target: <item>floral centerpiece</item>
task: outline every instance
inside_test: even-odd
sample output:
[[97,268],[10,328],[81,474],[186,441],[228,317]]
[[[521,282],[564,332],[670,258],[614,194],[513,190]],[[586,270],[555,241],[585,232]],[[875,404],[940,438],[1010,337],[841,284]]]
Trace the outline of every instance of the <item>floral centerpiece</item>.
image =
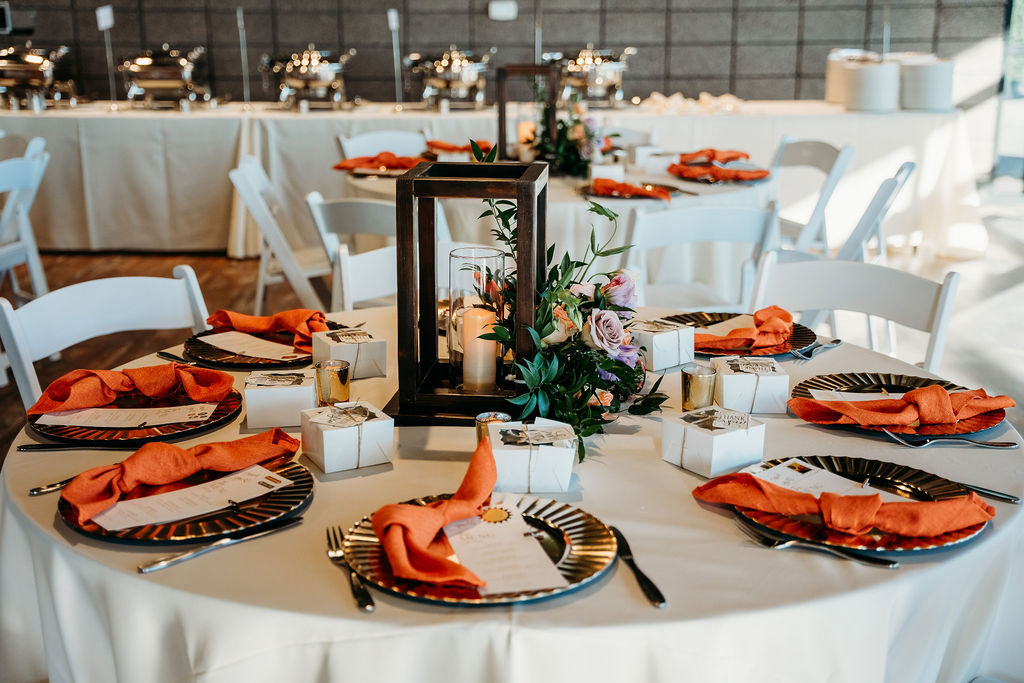
[[[644,386],[645,370],[639,358],[640,347],[632,343],[629,326],[637,299],[635,279],[629,272],[592,273],[596,259],[624,253],[630,246],[612,247],[618,214],[592,201],[588,210],[613,222],[613,234],[601,244],[592,230],[588,247],[580,261],[565,254],[555,262],[553,245],[547,249],[538,273],[538,291],[535,323],[529,330],[535,346],[532,358],[514,358],[523,392],[509,401],[521,407],[520,420],[536,415],[556,419],[572,426],[578,437],[578,454],[581,461],[585,454],[584,438],[599,432],[629,402],[628,413],[645,414],[658,410],[668,396],[658,392],[661,378],[646,395],[636,396]],[[508,272],[499,290],[505,315],[483,339],[495,340],[511,350],[516,328],[516,273]],[[510,257],[515,254],[517,234],[515,223],[516,205],[510,200],[485,200],[489,207],[481,216],[495,219],[494,236]],[[473,151],[477,161],[494,161],[494,149],[486,157],[474,143]]]
[[595,119],[588,115],[586,107],[582,102],[575,102],[568,112],[568,116],[557,120],[557,129],[553,134],[545,128],[537,143],[537,150],[540,158],[550,160],[559,173],[576,177],[587,177],[591,163],[599,163],[602,159],[602,155],[610,149],[612,141],[597,128]]

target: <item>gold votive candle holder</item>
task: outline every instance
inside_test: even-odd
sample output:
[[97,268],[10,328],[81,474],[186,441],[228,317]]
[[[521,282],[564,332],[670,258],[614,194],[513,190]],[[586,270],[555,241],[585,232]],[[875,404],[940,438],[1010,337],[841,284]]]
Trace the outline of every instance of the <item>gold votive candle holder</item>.
[[484,438],[488,436],[488,425],[492,423],[501,423],[510,422],[512,419],[510,415],[502,412],[491,411],[478,414],[475,419],[475,425],[477,440],[478,444]]
[[319,407],[329,406],[342,402],[350,401],[350,365],[348,361],[340,360],[326,360],[315,363],[316,386]]
[[682,387],[682,411],[688,411],[711,406],[713,402],[716,374],[716,370],[709,366],[692,362],[683,365],[681,369]]

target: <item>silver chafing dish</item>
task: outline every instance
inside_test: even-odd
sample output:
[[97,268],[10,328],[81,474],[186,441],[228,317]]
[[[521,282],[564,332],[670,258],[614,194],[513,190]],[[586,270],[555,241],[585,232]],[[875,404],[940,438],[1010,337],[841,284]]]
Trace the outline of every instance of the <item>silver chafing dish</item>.
[[283,57],[272,57],[267,54],[263,55],[259,69],[264,75],[264,88],[270,88],[269,78],[272,73],[276,78],[279,90],[279,100],[283,107],[307,110],[311,102],[328,102],[333,109],[340,109],[347,100],[343,73],[348,62],[356,53],[355,48],[338,54],[318,49],[311,43],[306,50]]
[[39,112],[47,107],[48,98],[53,105],[64,102],[71,106],[75,105],[75,90],[69,74],[70,67],[69,48],[63,46],[53,51],[33,48],[29,42],[25,47],[10,47],[0,50],[0,100],[8,107],[15,110],[25,107]]
[[626,47],[620,54],[610,50],[598,50],[593,48],[593,44],[589,44],[574,57],[567,57],[562,53],[546,53],[543,57],[546,63],[562,63],[562,99],[568,101],[577,96],[583,101],[592,102],[604,102],[613,107],[618,106],[623,99],[622,83],[624,73],[627,69],[627,61],[629,57],[636,54],[636,47]]
[[166,42],[159,50],[148,50],[141,54],[125,59],[118,69],[123,77],[128,99],[132,104],[141,101],[147,109],[170,105],[184,109],[194,103],[212,103],[212,97],[208,82],[206,51],[205,47],[196,47],[187,51],[171,48]]
[[436,109],[442,108],[442,102],[448,102],[444,106],[457,105],[467,105],[478,109],[483,107],[485,103],[486,75],[490,58],[498,49],[493,47],[477,59],[472,52],[459,50],[453,45],[442,54],[435,56],[425,56],[420,53],[411,53],[403,61],[412,82],[422,81],[420,89],[422,101],[429,107]]

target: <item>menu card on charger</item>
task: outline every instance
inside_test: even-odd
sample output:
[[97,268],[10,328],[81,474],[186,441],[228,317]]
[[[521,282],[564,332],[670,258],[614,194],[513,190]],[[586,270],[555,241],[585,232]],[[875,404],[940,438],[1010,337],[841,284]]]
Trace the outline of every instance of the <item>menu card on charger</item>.
[[202,422],[208,420],[218,406],[214,403],[200,403],[175,406],[148,408],[89,408],[48,413],[38,417],[37,424],[43,425],[66,425],[116,429],[140,429],[159,425],[186,422]]
[[825,492],[841,495],[867,495],[880,494],[884,502],[897,502],[907,500],[896,495],[871,487],[869,476],[863,482],[856,482],[813,465],[797,458],[792,458],[766,470],[761,470],[761,463],[757,464],[743,470],[758,478],[788,489],[818,496]]
[[567,581],[558,571],[533,534],[532,528],[525,522],[516,505],[516,497],[498,500],[484,509],[481,515],[453,522],[445,526],[444,530],[459,562],[487,583],[478,590],[482,595],[549,589],[568,586]]
[[734,329],[748,328],[752,328],[756,327],[753,316],[748,314],[743,314],[717,323],[698,328],[697,331],[720,336],[725,336]]
[[250,334],[236,331],[229,331],[220,333],[205,335],[199,338],[203,342],[234,354],[260,358],[287,361],[309,358],[310,354],[297,351],[291,346],[263,339]]

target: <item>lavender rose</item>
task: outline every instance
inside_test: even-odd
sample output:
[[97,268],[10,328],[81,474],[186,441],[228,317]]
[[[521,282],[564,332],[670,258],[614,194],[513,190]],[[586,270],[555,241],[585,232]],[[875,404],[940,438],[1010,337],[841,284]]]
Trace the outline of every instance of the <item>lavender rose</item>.
[[594,310],[584,326],[583,337],[585,344],[594,350],[602,350],[610,355],[618,352],[625,338],[625,331],[618,315],[614,311],[602,310]]
[[[605,285],[601,289],[604,296],[611,304],[625,308],[635,308],[637,301],[636,282],[628,271],[620,271]],[[632,315],[629,311],[619,312],[623,317],[628,318]]]
[[569,288],[570,293],[577,297],[585,299],[592,299],[594,295],[595,287],[594,283],[572,283]]

